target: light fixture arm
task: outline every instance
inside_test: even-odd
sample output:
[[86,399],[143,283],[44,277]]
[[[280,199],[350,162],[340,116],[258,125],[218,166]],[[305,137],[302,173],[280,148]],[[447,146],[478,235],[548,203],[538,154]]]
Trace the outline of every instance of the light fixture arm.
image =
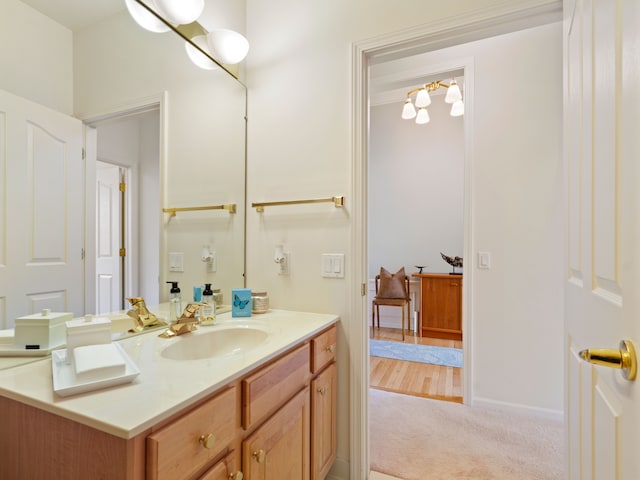
[[425,84],[424,86],[416,88],[412,90],[407,93],[407,97],[409,97],[413,95],[419,91],[425,88],[430,92],[432,92],[436,90],[441,87],[448,88],[451,86],[444,83],[442,82],[444,81],[435,81]]

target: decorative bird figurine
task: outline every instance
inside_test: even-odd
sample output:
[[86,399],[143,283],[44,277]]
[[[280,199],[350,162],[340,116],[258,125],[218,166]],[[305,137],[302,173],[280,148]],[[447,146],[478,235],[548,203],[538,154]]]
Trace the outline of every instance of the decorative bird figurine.
[[444,261],[451,265],[453,270],[452,273],[455,274],[460,274],[460,272],[456,272],[456,269],[459,268],[461,269],[463,266],[463,258],[458,256],[452,257],[446,255],[441,252],[441,255]]

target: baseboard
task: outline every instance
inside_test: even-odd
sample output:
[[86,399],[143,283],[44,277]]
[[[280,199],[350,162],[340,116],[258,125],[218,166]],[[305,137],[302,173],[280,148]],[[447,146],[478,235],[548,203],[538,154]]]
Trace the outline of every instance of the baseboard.
[[350,465],[347,461],[340,459],[336,459],[325,480],[349,480],[350,470]]
[[519,414],[561,422],[564,418],[564,413],[563,411],[530,406],[526,405],[507,402],[503,402],[491,399],[479,397],[474,397],[470,404],[471,406],[491,409],[511,413]]

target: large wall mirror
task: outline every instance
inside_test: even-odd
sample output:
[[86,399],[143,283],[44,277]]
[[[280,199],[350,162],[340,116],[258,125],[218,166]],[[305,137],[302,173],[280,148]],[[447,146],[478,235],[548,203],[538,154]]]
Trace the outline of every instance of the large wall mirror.
[[[69,85],[61,87],[62,94],[43,100],[38,85],[23,89],[25,79],[30,75],[46,86],[47,65],[30,65],[27,69],[19,56],[11,54],[8,47],[0,48],[3,59],[13,59],[14,65],[4,65],[4,69],[22,69],[21,78],[10,75],[0,82],[1,89],[81,120],[87,132],[87,160],[82,181],[85,225],[80,233],[83,237],[84,269],[75,286],[85,290],[81,303],[68,303],[68,296],[42,295],[24,286],[20,302],[2,302],[2,329],[11,327],[15,318],[46,306],[54,311],[71,311],[76,315],[113,311],[109,297],[121,302],[123,296],[144,296],[150,305],[168,300],[169,281],[179,281],[184,303],[191,299],[193,286],[208,283],[222,291],[224,302],[229,303],[231,289],[244,286],[246,87],[223,69],[204,70],[195,66],[185,53],[185,41],[173,32],[158,34],[143,30],[133,21],[121,0],[114,9],[66,33],[47,0],[8,0],[3,8],[25,23],[18,28],[23,39],[34,33],[33,44],[45,42],[41,32],[50,30],[63,37],[54,39],[66,53],[54,68],[69,71]],[[118,193],[108,190],[109,181],[119,182],[128,179],[125,200],[125,232],[126,263],[109,267],[121,272],[125,290],[117,290],[100,264],[108,242],[117,242],[119,233],[108,227],[98,228],[103,220],[116,214],[121,203],[107,204]],[[201,260],[205,248],[215,255],[215,262]],[[202,208],[220,205],[235,205],[235,210]],[[3,237],[14,227],[7,221],[3,225]],[[175,216],[162,210],[179,209]],[[71,92],[72,100],[64,98],[66,90]],[[86,2],[79,0],[78,13]]]

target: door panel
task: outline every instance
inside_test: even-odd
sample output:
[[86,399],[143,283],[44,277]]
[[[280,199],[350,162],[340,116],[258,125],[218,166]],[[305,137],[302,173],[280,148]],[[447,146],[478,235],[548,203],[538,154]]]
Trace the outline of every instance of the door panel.
[[578,480],[631,480],[640,478],[640,459],[636,447],[640,438],[640,396],[636,382],[624,380],[619,370],[588,364],[581,359],[579,352],[590,347],[616,349],[623,338],[640,343],[639,315],[640,264],[638,220],[640,213],[638,198],[640,145],[638,132],[640,104],[640,69],[637,54],[640,37],[637,26],[640,16],[637,0],[566,0],[564,4],[565,16],[565,145],[567,184],[567,280],[565,288],[567,347],[566,383],[567,393],[566,413],[568,444],[568,478]]
[[47,308],[56,311],[71,311],[75,316],[84,314],[83,250],[84,228],[84,167],[82,159],[82,125],[80,121],[6,92],[0,90],[0,168],[3,172],[0,193],[4,206],[0,211],[0,259],[0,298],[3,298],[4,308],[0,310],[0,329],[13,326],[15,318]]
[[120,179],[120,167],[102,162],[97,162],[96,171],[97,212],[96,255],[96,273],[97,277],[96,284],[96,313],[105,313],[122,310],[121,287],[122,276],[121,267],[121,258],[119,254],[121,229],[121,197],[119,189]]

